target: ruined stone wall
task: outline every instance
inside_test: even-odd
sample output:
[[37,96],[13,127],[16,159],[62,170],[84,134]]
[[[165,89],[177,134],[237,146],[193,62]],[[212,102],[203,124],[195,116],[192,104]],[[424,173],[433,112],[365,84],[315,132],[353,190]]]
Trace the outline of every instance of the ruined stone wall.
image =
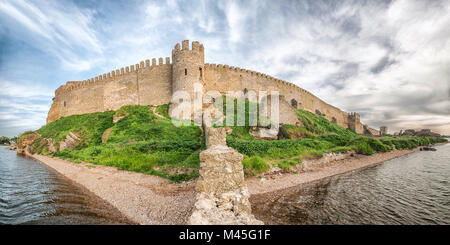
[[263,223],[255,218],[251,213],[251,205],[249,201],[250,194],[244,180],[243,164],[242,166],[243,155],[238,152],[234,149],[226,145],[226,128],[219,128],[205,127],[205,137],[207,149],[200,153],[200,176],[196,186],[197,196],[192,215],[189,219],[188,224],[191,225],[263,225]]
[[363,134],[364,132],[363,124],[360,121],[360,115],[357,113],[353,112],[353,113],[348,114],[348,128],[359,134]]
[[370,135],[375,136],[380,136],[380,131],[372,128],[366,125],[365,129],[369,131],[370,133]]
[[348,113],[326,103],[309,92],[291,83],[286,82],[261,73],[244,69],[233,67],[227,65],[205,64],[205,91],[212,90],[217,90],[222,93],[229,91],[243,90],[266,91],[269,93],[272,91],[279,91],[286,101],[297,108],[307,110],[314,113],[318,110],[329,120],[335,122],[342,127],[347,128],[348,126]]

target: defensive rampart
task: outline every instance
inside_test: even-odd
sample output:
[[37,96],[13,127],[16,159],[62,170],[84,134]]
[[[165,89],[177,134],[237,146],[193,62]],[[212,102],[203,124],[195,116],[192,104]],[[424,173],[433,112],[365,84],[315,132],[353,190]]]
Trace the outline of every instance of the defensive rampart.
[[[349,128],[358,133],[365,133],[357,113],[347,113],[325,102],[309,92],[291,83],[254,71],[226,65],[204,63],[204,46],[198,42],[192,42],[191,46],[188,40],[183,40],[181,47],[178,43],[172,51],[172,64],[169,57],[165,58],[165,63],[163,58],[148,60],[129,66],[80,82],[69,82],[55,90],[55,97],[47,118],[47,124],[65,116],[111,110],[116,110],[125,105],[157,105],[170,103],[174,89],[184,89],[191,94],[194,81],[202,83],[205,91],[216,90],[224,94],[228,91],[267,91],[268,95],[272,91],[279,91],[280,97],[288,103],[281,103],[282,106],[303,109],[323,116],[329,120],[345,128]],[[281,112],[285,111],[293,108],[281,108]]]
[[139,104],[140,105],[157,105],[169,103],[172,93],[172,65],[168,56],[163,63],[164,58],[159,58],[157,63],[155,57],[150,64],[150,60],[142,61],[138,64],[121,68],[110,72],[84,81],[76,82],[69,82],[55,90],[55,97],[46,122],[49,123],[63,117],[71,115],[105,111],[108,110],[116,110],[125,105]]

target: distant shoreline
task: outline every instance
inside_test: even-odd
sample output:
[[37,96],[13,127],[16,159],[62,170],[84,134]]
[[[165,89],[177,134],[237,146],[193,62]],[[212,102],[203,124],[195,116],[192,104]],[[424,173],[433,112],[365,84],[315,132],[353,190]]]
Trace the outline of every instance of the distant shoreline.
[[[312,182],[319,181],[326,178],[342,174],[353,171],[371,167],[384,163],[386,161],[406,155],[419,151],[424,146],[420,146],[410,150],[395,150],[390,152],[380,153],[376,153],[370,156],[362,155],[358,154],[353,157],[348,157],[344,159],[336,161],[329,166],[317,169],[313,171],[304,172],[297,174],[292,173],[280,175],[276,175],[266,178],[262,181],[257,177],[253,177],[246,180],[249,190],[252,195],[259,195],[281,190]],[[448,143],[439,143],[432,145],[434,146],[443,145]]]
[[[96,195],[114,206],[127,218],[139,224],[186,224],[195,202],[195,180],[180,184],[172,183],[168,180],[155,176],[121,170],[111,167],[86,163],[77,164],[60,159],[35,154],[31,157],[50,167],[71,180],[83,186]],[[376,153],[370,156],[358,155],[333,162],[331,165],[312,171],[295,174],[291,173],[279,175],[268,175],[262,180],[257,177],[249,178],[245,181],[251,194],[258,196],[312,182],[348,172],[362,169],[380,164],[388,160],[419,151],[421,147],[410,150],[397,150],[385,153]]]

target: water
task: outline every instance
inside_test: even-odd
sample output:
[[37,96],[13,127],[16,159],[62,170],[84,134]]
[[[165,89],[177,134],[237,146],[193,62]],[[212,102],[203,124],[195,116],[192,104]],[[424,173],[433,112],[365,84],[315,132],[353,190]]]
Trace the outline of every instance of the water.
[[267,224],[450,224],[450,144],[437,146],[437,152],[418,152],[393,159],[377,166],[332,177],[316,182],[269,194],[258,195],[251,198],[253,213]]
[[5,146],[0,146],[0,224],[129,224],[130,222],[122,217],[118,211],[110,205],[80,186],[75,184],[52,169],[41,163],[28,158],[17,155],[15,151],[7,150]]

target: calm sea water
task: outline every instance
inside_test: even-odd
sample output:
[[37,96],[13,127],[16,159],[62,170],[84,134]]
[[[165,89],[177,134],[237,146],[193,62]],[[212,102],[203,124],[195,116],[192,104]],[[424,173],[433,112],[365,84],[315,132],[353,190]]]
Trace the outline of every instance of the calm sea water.
[[70,181],[52,169],[41,163],[22,156],[18,156],[15,151],[7,150],[5,146],[0,146],[0,224],[126,224],[130,222],[123,218],[118,211],[108,204],[83,188],[74,184]]
[[437,146],[437,152],[418,152],[394,159],[373,167],[329,178],[321,181],[299,186],[275,193],[255,196],[251,198],[253,213],[267,224],[450,224],[450,144]]
[[[254,196],[251,198],[253,213],[267,224],[450,224],[450,144],[438,146],[436,152],[418,152],[388,161],[380,165],[325,179],[321,181],[299,186],[274,193]],[[126,224],[131,223],[123,218],[116,209],[81,187],[73,183],[50,168],[36,161],[21,156],[0,146],[0,224]]]

